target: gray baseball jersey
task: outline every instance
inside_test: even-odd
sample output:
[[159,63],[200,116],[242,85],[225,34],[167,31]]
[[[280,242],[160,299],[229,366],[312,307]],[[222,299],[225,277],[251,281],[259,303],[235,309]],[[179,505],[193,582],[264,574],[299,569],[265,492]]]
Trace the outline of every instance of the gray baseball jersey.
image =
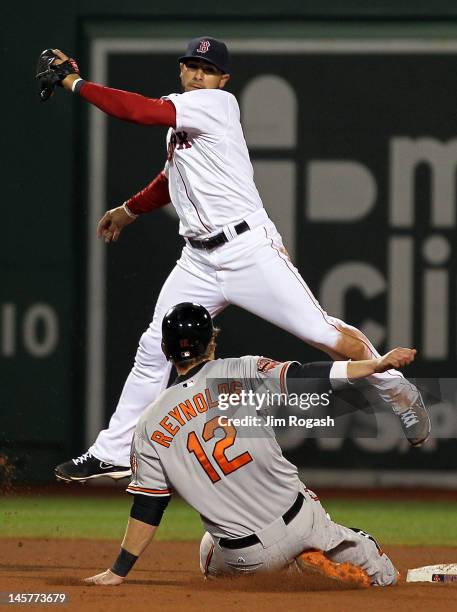
[[190,377],[170,387],[144,412],[137,425],[132,444],[132,481],[126,490],[130,493],[157,496],[169,495],[174,491],[199,512],[206,529],[215,537],[241,537],[257,531],[281,516],[293,503],[301,486],[296,467],[284,458],[271,428],[266,422],[265,411],[259,412],[254,405],[246,407],[243,414],[256,419],[255,435],[238,435],[237,428],[221,420],[221,412],[218,407],[218,395],[223,392],[258,391],[259,383],[267,387],[270,393],[285,393],[286,372],[291,362],[280,363],[260,357],[245,356],[240,358],[220,359],[206,363]]

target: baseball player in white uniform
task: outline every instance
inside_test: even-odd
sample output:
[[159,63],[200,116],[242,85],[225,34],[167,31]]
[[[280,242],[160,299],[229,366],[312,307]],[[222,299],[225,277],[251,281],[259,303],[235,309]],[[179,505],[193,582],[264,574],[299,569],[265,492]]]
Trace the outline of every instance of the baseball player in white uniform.
[[[251,356],[214,360],[215,332],[209,312],[196,303],[182,303],[171,308],[165,315],[162,326],[162,346],[165,356],[175,364],[179,377],[145,411],[138,422],[133,439],[131,456],[132,480],[126,490],[134,496],[130,517],[119,556],[111,568],[86,580],[101,585],[120,584],[152,539],[173,491],[199,512],[205,529],[200,548],[200,569],[207,576],[248,573],[280,569],[290,566],[312,566],[335,578],[346,579],[364,585],[388,586],[396,583],[398,574],[388,556],[381,551],[373,538],[360,530],[347,528],[333,522],[324,510],[316,496],[299,480],[296,467],[284,458],[268,420],[268,411],[258,396],[275,393],[290,397],[292,387],[299,395],[310,388],[337,389],[363,377],[408,364],[414,359],[416,350],[397,348],[382,357],[362,361],[313,363],[303,365],[296,362],[281,363],[261,357]],[[243,392],[256,394],[251,401],[246,401],[240,414],[237,399],[242,398]],[[232,409],[223,411],[222,397],[233,403]],[[243,419],[235,419],[241,414],[255,424],[243,426]]]
[[[380,356],[361,331],[325,313],[290,259],[277,230],[264,209],[253,179],[253,171],[240,122],[240,112],[236,97],[223,89],[229,79],[228,52],[224,43],[210,37],[201,37],[190,41],[186,54],[179,59],[182,93],[155,99],[85,81],[76,72],[62,80],[63,86],[114,117],[142,124],[168,126],[167,159],[164,170],[147,186],[120,206],[107,212],[99,223],[98,233],[106,242],[115,241],[124,227],[134,221],[138,215],[154,210],[171,202],[179,215],[181,235],[185,242],[181,256],[165,283],[157,300],[152,321],[141,337],[135,360],[108,428],[102,431],[87,452],[58,466],[55,472],[59,480],[80,481],[107,475],[118,479],[129,474],[128,459],[133,430],[144,409],[154,401],[167,384],[171,368],[160,349],[160,323],[166,311],[174,304],[185,301],[196,301],[204,305],[213,317],[230,304],[235,304],[275,324],[310,344],[323,350],[333,359],[368,359]],[[430,420],[418,390],[398,372],[393,369],[369,375],[369,381],[380,397],[389,404],[400,419],[405,435],[413,446],[422,444],[430,434]],[[59,63],[68,58],[60,50],[53,50]]]

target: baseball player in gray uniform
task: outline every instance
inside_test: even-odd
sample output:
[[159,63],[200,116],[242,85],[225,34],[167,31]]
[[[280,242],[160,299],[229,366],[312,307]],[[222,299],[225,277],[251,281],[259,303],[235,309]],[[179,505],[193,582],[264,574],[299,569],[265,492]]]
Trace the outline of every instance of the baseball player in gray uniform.
[[170,308],[162,322],[162,348],[165,356],[175,364],[179,377],[144,412],[136,427],[131,450],[132,480],[126,490],[133,495],[133,503],[127,528],[119,556],[111,568],[86,580],[99,585],[120,584],[154,536],[172,492],[176,492],[198,511],[206,530],[200,545],[200,569],[207,576],[248,573],[279,569],[290,566],[316,567],[329,576],[362,584],[384,586],[396,584],[398,573],[389,558],[381,551],[373,538],[360,530],[347,528],[332,521],[315,495],[299,480],[296,467],[284,458],[268,420],[268,411],[260,410],[258,400],[246,406],[245,417],[256,423],[247,436],[229,410],[226,414],[220,410],[220,397],[238,398],[255,391],[258,399],[259,384],[265,392],[290,395],[292,389],[306,392],[312,384],[326,390],[349,385],[355,380],[396,367],[407,365],[414,359],[416,351],[399,347],[381,357],[362,361],[312,363],[303,365],[296,362],[282,363],[256,356],[215,360],[215,332],[209,312],[196,303],[183,303]]
[[[98,234],[107,242],[117,239],[123,228],[142,214],[172,203],[180,217],[180,233],[185,242],[181,257],[165,283],[158,298],[151,324],[141,337],[133,368],[125,384],[117,407],[107,429],[103,430],[87,452],[58,466],[55,472],[59,480],[81,481],[106,475],[117,479],[129,474],[128,459],[133,430],[144,409],[157,397],[167,384],[171,368],[160,350],[160,327],[164,314],[175,303],[194,300],[204,304],[213,317],[230,304],[238,305],[323,350],[333,359],[376,359],[380,355],[362,332],[325,312],[290,259],[277,229],[266,213],[254,182],[253,171],[240,122],[240,112],[236,98],[224,88],[229,79],[229,56],[225,44],[210,37],[201,37],[191,41],[184,56],[179,58],[182,93],[154,99],[88,82],[75,72],[62,80],[62,86],[114,117],[142,124],[167,126],[167,160],[163,171],[147,186],[120,206],[107,212],[99,223]],[[396,370],[372,373],[367,379],[380,397],[389,404],[398,416],[406,436],[414,447],[423,443],[430,433],[430,420],[418,390]],[[69,59],[61,51],[53,50],[59,63]]]

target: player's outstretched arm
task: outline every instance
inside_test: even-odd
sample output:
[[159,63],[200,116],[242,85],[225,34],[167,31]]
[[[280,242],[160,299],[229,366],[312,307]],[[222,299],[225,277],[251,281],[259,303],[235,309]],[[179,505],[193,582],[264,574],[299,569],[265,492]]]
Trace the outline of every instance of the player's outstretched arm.
[[84,583],[104,586],[116,586],[122,583],[138,558],[145,550],[152,540],[156,532],[158,526],[151,525],[130,517],[122,544],[120,553],[117,559],[111,568],[88,578],[84,579]]
[[85,579],[85,583],[99,585],[117,585],[121,584],[140,556],[151,542],[161,521],[165,509],[170,500],[170,495],[157,497],[139,494],[135,493],[126,530],[119,554],[115,562],[111,568],[93,576]]
[[348,362],[347,369],[347,378],[352,381],[369,376],[375,373],[381,373],[393,368],[398,369],[410,364],[415,358],[417,352],[416,349],[398,347],[378,358],[374,359]]
[[[67,90],[74,91],[81,97],[109,115],[122,120],[144,125],[157,125],[172,127],[176,127],[176,108],[170,100],[150,98],[132,92],[110,88],[94,83],[86,81],[78,74],[71,74],[61,81],[62,86]],[[67,55],[58,49],[51,50],[57,58],[53,63],[57,65],[69,59]],[[78,79],[83,79],[78,83],[74,84]]]

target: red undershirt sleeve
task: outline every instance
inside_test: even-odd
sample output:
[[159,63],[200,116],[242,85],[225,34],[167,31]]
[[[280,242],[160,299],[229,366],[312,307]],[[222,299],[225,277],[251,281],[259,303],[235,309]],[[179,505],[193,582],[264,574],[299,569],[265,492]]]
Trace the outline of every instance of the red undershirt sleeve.
[[138,215],[138,214],[147,213],[155,209],[160,208],[166,205],[171,201],[168,188],[168,179],[162,171],[144,188],[125,202],[131,212]]
[[176,111],[173,103],[169,100],[150,98],[135,93],[106,87],[95,83],[84,81],[78,90],[78,94],[85,100],[94,105],[107,114],[116,118],[139,124],[148,125],[160,125],[174,128],[176,125]]

